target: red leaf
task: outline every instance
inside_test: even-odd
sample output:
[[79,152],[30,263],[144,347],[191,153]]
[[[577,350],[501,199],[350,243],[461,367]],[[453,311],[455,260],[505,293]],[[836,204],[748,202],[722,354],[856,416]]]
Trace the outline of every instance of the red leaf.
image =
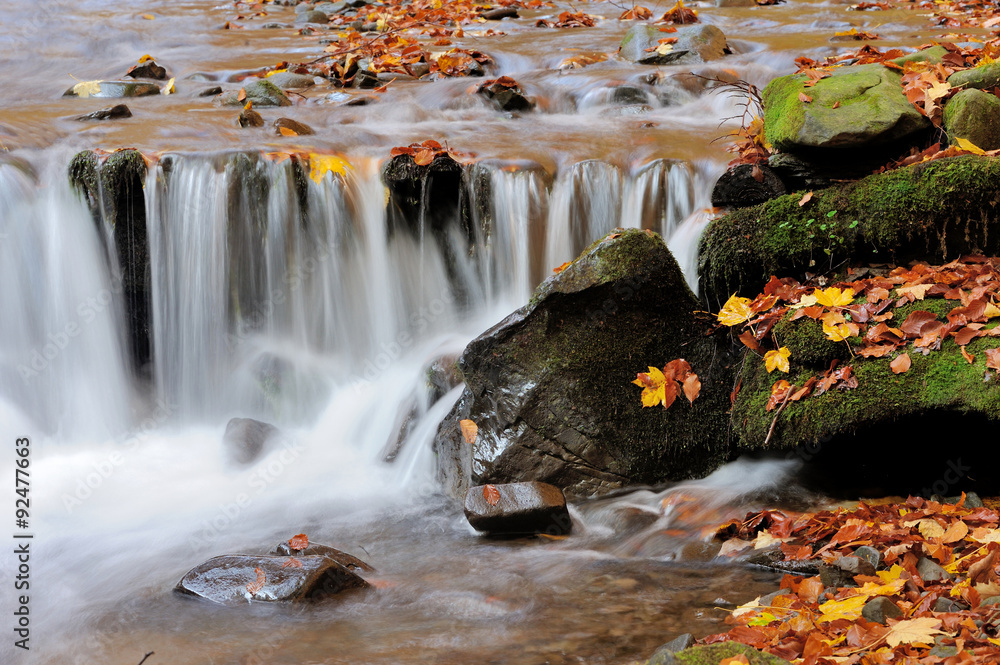
[[307,534],[299,534],[292,537],[288,542],[291,549],[298,551],[306,549],[309,545],[309,540]]
[[493,484],[488,484],[483,487],[483,494],[484,498],[489,505],[494,506],[500,501],[500,494],[497,488]]
[[430,149],[420,149],[414,156],[414,161],[417,166],[426,166],[432,163],[434,159],[434,152]]
[[890,363],[890,367],[895,374],[905,373],[911,367],[911,359],[907,353],[903,353]]
[[282,568],[292,567],[295,568],[302,568],[303,566],[300,560],[293,557],[289,557],[282,565]]

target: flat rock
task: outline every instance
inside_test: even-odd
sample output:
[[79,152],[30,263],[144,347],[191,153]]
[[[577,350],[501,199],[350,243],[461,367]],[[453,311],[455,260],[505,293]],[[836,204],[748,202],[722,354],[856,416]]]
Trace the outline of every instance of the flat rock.
[[119,98],[136,97],[160,94],[160,87],[154,83],[135,81],[93,81],[78,83],[65,92],[64,96],[108,98]]
[[300,89],[315,86],[315,81],[313,76],[293,73],[287,72],[279,72],[272,74],[265,79],[281,89]]
[[903,611],[894,603],[888,598],[883,596],[879,596],[872,599],[866,603],[862,610],[862,615],[866,620],[884,625],[887,623],[887,619],[892,618],[898,618],[903,615]]
[[984,90],[991,89],[1000,85],[1000,62],[993,62],[970,69],[958,71],[949,76],[947,80],[953,87],[960,87]]
[[124,104],[119,104],[95,111],[91,113],[79,116],[75,119],[80,121],[107,120],[133,117],[130,109]]
[[360,559],[330,546],[319,544],[311,544],[303,550],[293,550],[287,541],[283,541],[276,546],[272,554],[285,557],[292,556],[298,557],[309,556],[316,556],[328,558],[346,568],[355,572],[374,572],[374,568]]
[[368,587],[368,583],[351,571],[325,556],[300,556],[295,558],[302,566],[288,566],[289,556],[236,555],[217,556],[194,568],[184,575],[175,588],[177,592],[196,596],[221,604],[239,604],[252,600],[269,602],[315,600],[335,595],[350,589]]
[[[631,27],[622,40],[619,49],[619,56],[628,61],[641,64],[660,65],[670,64],[679,65],[697,64],[719,59],[730,52],[724,33],[718,28],[709,24],[698,24],[687,26],[679,26],[676,33],[667,34],[660,31],[657,25],[640,23]],[[654,49],[658,46],[659,40],[665,37],[676,37],[678,41],[672,45],[672,50],[662,54],[646,49]]]
[[[532,481],[526,482],[469,487],[465,500],[465,516],[474,528],[492,535],[545,533],[551,535],[562,535],[570,532],[572,525],[563,493],[559,488],[546,483]],[[493,504],[487,497],[494,491],[497,498]]]

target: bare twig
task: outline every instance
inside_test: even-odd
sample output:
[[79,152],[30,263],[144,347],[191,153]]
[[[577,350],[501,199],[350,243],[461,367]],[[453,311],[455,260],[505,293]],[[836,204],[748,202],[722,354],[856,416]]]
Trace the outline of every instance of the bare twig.
[[764,442],[764,447],[768,444],[773,434],[778,418],[788,402],[792,394],[794,386],[790,386],[787,392],[784,400],[776,412]]
[[138,665],[143,665],[143,664],[150,656],[154,655],[154,652],[150,651],[152,652],[147,652],[142,659],[142,660],[139,661]]

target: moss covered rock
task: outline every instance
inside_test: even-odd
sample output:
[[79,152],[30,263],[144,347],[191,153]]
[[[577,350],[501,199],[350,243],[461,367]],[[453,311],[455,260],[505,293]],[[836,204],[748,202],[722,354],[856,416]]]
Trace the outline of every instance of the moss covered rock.
[[901,263],[912,259],[947,260],[976,250],[992,255],[1000,253],[1000,229],[996,228],[1000,209],[1000,162],[996,158],[965,156],[936,160],[864,178],[860,181],[816,191],[809,204],[799,207],[803,192],[780,197],[761,205],[737,210],[711,223],[701,241],[699,271],[701,291],[713,307],[722,303],[733,291],[755,296],[771,275],[803,278],[805,273],[881,261]]
[[[675,260],[658,235],[632,229],[595,242],[567,268],[539,286],[530,303],[469,344],[458,364],[466,383],[465,393],[439,431],[436,442],[442,483],[451,493],[462,496],[469,483],[479,484],[539,480],[556,485],[574,496],[589,495],[630,484],[703,476],[728,458],[727,425],[733,361],[728,340],[706,335],[714,319],[701,314]],[[681,396],[669,409],[641,407],[640,388],[630,383],[649,366],[661,366],[675,358],[685,358],[702,381],[701,395],[691,404]],[[457,423],[466,417],[478,424],[478,436],[472,445],[464,442]]]
[[950,84],[954,87],[961,87],[984,90],[993,88],[1000,85],[1000,62],[992,62],[970,69],[956,72],[947,79]]
[[1000,148],[1000,100],[995,95],[976,89],[967,89],[957,93],[945,104],[943,115],[943,124],[951,143],[955,143],[958,138],[965,138],[984,150],[992,150]]
[[738,642],[729,641],[712,644],[692,646],[673,655],[672,665],[717,665],[724,659],[744,655],[751,665],[788,665],[788,661],[782,659],[776,656],[762,652],[752,647]]
[[229,106],[244,105],[249,101],[255,107],[290,106],[292,103],[282,90],[269,80],[263,79],[246,84],[243,89],[246,94],[244,99],[240,99],[237,92],[228,93],[221,98],[221,104]]
[[[779,77],[768,84],[763,91],[766,139],[778,150],[788,152],[807,152],[819,149],[858,149],[895,143],[929,128],[931,123],[909,103],[903,92],[900,74],[879,64],[872,64],[839,69],[809,89],[803,85],[811,79],[802,74]],[[800,92],[812,98],[811,102],[801,101]]]
[[949,53],[947,49],[939,45],[935,45],[894,59],[891,62],[902,67],[907,62],[927,62],[933,64],[937,64],[941,62],[943,57]]

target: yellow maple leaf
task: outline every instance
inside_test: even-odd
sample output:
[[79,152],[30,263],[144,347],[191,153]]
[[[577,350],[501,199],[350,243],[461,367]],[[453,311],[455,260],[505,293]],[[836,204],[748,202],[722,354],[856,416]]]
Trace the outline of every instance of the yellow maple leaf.
[[775,369],[788,373],[790,369],[789,359],[790,355],[790,350],[786,347],[782,347],[777,350],[768,351],[765,355],[765,364],[768,374]]
[[749,306],[750,298],[740,298],[733,294],[727,301],[717,316],[720,323],[727,326],[734,326],[743,323],[749,319],[753,313]]
[[101,88],[100,81],[95,80],[93,81],[80,82],[74,85],[72,89],[73,93],[82,98],[99,95],[101,92]]
[[890,583],[901,578],[901,576],[904,570],[899,564],[893,564],[893,566],[887,570],[877,571],[876,574],[884,583]]
[[921,617],[914,619],[900,621],[891,627],[890,631],[885,636],[886,643],[893,648],[901,644],[909,644],[918,643],[925,644],[932,643],[935,635],[946,634],[942,631],[937,629],[941,624],[941,620],[930,617]]
[[898,594],[907,582],[901,578],[897,578],[885,584],[880,584],[873,582],[867,582],[860,588],[860,593],[869,597],[882,596],[890,596]]
[[850,304],[853,301],[854,293],[853,289],[848,289],[842,290],[837,287],[830,287],[823,290],[818,289],[814,291],[818,304],[828,307],[843,307]]
[[956,143],[959,148],[968,152],[978,155],[984,155],[985,151],[977,146],[967,139],[963,138],[956,138]]
[[929,88],[925,90],[925,96],[927,100],[934,101],[940,99],[948,95],[952,87],[947,81],[933,83]]
[[647,373],[638,373],[636,378],[632,383],[644,388],[641,396],[643,407],[649,407],[666,402],[666,391],[665,389],[666,379],[661,370],[655,367],[650,366]]
[[983,316],[988,320],[1000,316],[1000,309],[996,305],[991,302],[987,302]]
[[823,324],[823,331],[829,340],[836,342],[844,341],[853,335],[850,324],[842,323],[834,325],[830,325],[825,322]]
[[806,307],[810,307],[818,304],[818,300],[815,294],[808,294],[801,297],[798,303],[797,303],[789,308],[793,309],[797,309]]
[[854,621],[861,616],[861,612],[868,599],[867,595],[856,595],[840,600],[831,600],[824,603],[819,606],[821,616],[817,619],[817,623],[822,623],[834,621],[840,619],[846,619],[850,621]]
[[353,168],[350,163],[338,156],[334,155],[325,155],[314,153],[309,153],[310,173],[310,178],[317,183],[321,183],[326,173],[331,173],[343,176],[347,176],[347,171]]

